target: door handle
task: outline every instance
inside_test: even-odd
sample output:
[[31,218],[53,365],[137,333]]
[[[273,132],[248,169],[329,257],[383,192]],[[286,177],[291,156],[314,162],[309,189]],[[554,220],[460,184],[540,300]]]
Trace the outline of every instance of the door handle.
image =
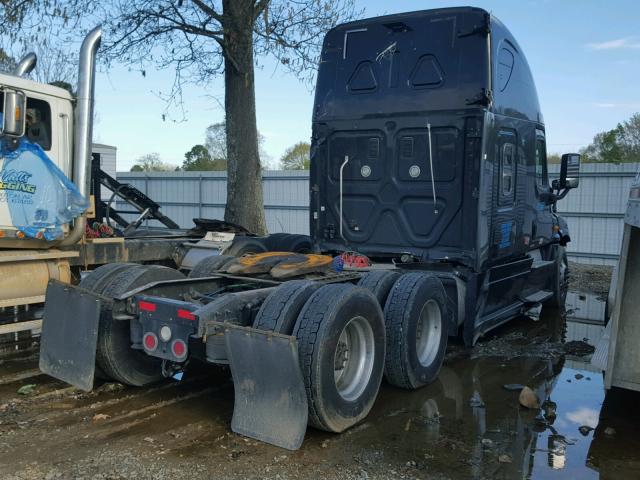
[[340,167],[339,174],[339,232],[342,239],[346,241],[343,234],[343,171],[345,167],[349,161],[349,156],[345,154],[344,160]]

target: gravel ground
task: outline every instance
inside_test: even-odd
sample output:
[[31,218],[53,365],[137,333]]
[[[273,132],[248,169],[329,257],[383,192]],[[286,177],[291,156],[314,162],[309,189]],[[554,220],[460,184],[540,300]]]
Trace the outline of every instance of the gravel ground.
[[570,274],[570,289],[573,291],[588,293],[592,293],[603,297],[607,296],[609,289],[613,267],[609,266],[595,265],[589,265],[570,262],[569,268]]
[[[14,352],[0,360],[0,479],[25,480],[82,478],[91,480],[124,479],[308,479],[412,479],[521,478],[531,467],[523,445],[535,452],[537,424],[534,412],[525,412],[518,407],[516,395],[502,386],[506,384],[527,384],[543,395],[551,391],[564,361],[565,317],[552,312],[535,322],[522,317],[495,330],[470,350],[453,340],[443,368],[435,384],[411,393],[384,384],[372,413],[362,424],[339,436],[309,429],[303,447],[294,453],[233,434],[229,429],[233,406],[233,388],[227,375],[210,369],[196,370],[180,383],[166,383],[140,389],[105,383],[90,393],[81,392],[38,372],[36,347]],[[606,295],[612,268],[571,264],[571,290]],[[595,472],[580,470],[575,478],[584,478]],[[481,391],[482,405],[471,402]],[[31,386],[25,395],[17,393],[24,386]]]

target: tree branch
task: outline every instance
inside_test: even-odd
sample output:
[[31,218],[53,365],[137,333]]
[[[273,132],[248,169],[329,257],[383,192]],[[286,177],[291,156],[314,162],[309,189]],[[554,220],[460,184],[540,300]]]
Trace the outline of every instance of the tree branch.
[[216,19],[223,27],[225,22],[224,15],[218,13],[214,8],[207,5],[201,0],[192,0],[194,4],[210,17]]

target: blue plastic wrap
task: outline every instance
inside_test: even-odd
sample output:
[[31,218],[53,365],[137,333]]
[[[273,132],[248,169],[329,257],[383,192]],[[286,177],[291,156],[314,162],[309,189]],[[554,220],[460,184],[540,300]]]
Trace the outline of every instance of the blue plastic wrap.
[[88,207],[88,200],[81,195],[76,187],[50,159],[38,144],[33,143],[22,137],[17,148],[13,148],[8,139],[2,139],[0,143],[0,226],[15,228],[26,236],[33,238],[43,238],[50,241],[64,237],[62,227],[84,212]]

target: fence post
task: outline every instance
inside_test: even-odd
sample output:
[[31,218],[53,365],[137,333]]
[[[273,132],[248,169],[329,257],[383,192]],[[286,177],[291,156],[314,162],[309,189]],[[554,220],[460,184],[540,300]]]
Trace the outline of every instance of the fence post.
[[199,183],[198,192],[198,218],[202,218],[202,206],[203,194],[202,189],[203,179],[201,171],[199,174],[199,178],[198,185]]
[[[144,194],[147,196],[149,196],[148,187],[149,176],[145,173],[145,182],[144,180],[145,189]],[[149,222],[150,221],[146,220],[144,222],[145,227],[147,227],[149,226]]]

